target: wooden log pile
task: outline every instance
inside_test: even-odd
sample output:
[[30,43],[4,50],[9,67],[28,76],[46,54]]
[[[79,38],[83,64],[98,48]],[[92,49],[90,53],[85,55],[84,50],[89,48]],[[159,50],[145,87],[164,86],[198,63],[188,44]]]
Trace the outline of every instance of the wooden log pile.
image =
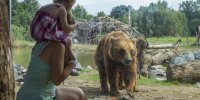
[[97,44],[106,33],[110,33],[112,31],[122,31],[124,32],[131,38],[135,37],[136,34],[138,34],[140,33],[136,31],[136,29],[119,21],[109,17],[97,17],[89,21],[84,20],[79,22],[77,22],[77,26],[73,34],[73,42],[78,43],[84,43],[93,44]]
[[[172,44],[166,44],[156,45],[152,45],[146,41],[145,37],[141,38],[136,37],[137,39],[138,56],[138,73],[143,76],[146,76],[151,77],[148,75],[152,75],[152,74],[148,72],[156,72],[154,71],[150,71],[152,66],[159,66],[157,65],[165,66],[166,63],[169,63],[170,59],[174,58],[175,56],[179,55],[179,51],[177,49],[181,42],[181,40],[178,40],[176,43]],[[149,45],[142,45],[140,44],[145,44],[144,43]],[[163,77],[164,76],[167,74],[163,73]],[[160,74],[160,72],[157,73]],[[158,70],[160,70],[159,68]]]
[[[175,80],[183,82],[192,83],[200,82],[200,51],[190,52],[191,51],[186,52],[182,52],[178,51],[178,48],[181,42],[181,40],[178,40],[176,43],[172,44],[152,45],[148,43],[148,46],[138,51],[138,60],[139,74],[145,76],[152,77],[156,79],[161,77],[166,79],[169,80]],[[136,44],[138,45],[139,48],[140,46],[140,44]]]

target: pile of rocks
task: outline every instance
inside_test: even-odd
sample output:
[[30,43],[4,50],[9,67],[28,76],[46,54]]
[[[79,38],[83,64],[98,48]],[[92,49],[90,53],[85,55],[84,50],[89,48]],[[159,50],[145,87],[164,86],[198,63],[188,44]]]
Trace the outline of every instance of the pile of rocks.
[[14,63],[13,65],[14,77],[17,84],[19,85],[23,84],[24,78],[26,75],[27,69],[26,69],[22,66]]

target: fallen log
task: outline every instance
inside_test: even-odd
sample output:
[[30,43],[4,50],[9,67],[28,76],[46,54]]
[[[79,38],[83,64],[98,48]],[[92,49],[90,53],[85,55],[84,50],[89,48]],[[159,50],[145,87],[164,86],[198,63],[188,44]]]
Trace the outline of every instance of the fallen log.
[[170,48],[177,49],[178,48],[181,42],[181,39],[180,39],[174,44],[165,44],[157,45],[153,45],[149,44],[149,47],[148,45],[147,49],[172,49]]
[[175,66],[171,66],[167,67],[167,80],[177,80],[182,82],[193,83],[200,82],[200,60],[195,60],[197,61],[187,63],[182,65]]
[[138,57],[138,61],[139,73],[144,76],[148,76],[148,68],[149,68],[153,65],[162,65],[166,62],[169,62],[170,59],[178,55],[179,53],[179,51],[177,49],[179,46],[181,42],[181,39],[179,39],[176,43],[172,44],[168,44],[156,45],[149,45],[145,48],[140,49]]

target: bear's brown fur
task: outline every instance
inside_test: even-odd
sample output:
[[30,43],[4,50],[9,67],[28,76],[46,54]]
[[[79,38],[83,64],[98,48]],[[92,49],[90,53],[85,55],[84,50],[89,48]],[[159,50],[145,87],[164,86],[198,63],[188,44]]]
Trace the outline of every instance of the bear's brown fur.
[[136,40],[131,39],[130,40],[126,34],[120,31],[115,31],[110,33],[109,33],[99,42],[95,55],[95,62],[99,72],[100,77],[101,89],[101,93],[105,94],[109,93],[107,82],[107,79],[110,85],[110,94],[111,96],[115,96],[119,95],[119,91],[118,90],[123,88],[123,82],[125,83],[126,89],[129,94],[133,94],[134,90],[135,92],[136,80],[136,76],[137,70],[136,59],[137,53],[136,44]]

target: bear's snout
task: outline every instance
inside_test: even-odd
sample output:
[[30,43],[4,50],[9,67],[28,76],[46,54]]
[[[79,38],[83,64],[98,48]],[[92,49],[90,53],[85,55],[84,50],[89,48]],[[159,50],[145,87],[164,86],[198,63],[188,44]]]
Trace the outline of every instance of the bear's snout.
[[130,65],[132,63],[132,59],[128,59],[125,61],[125,65]]

